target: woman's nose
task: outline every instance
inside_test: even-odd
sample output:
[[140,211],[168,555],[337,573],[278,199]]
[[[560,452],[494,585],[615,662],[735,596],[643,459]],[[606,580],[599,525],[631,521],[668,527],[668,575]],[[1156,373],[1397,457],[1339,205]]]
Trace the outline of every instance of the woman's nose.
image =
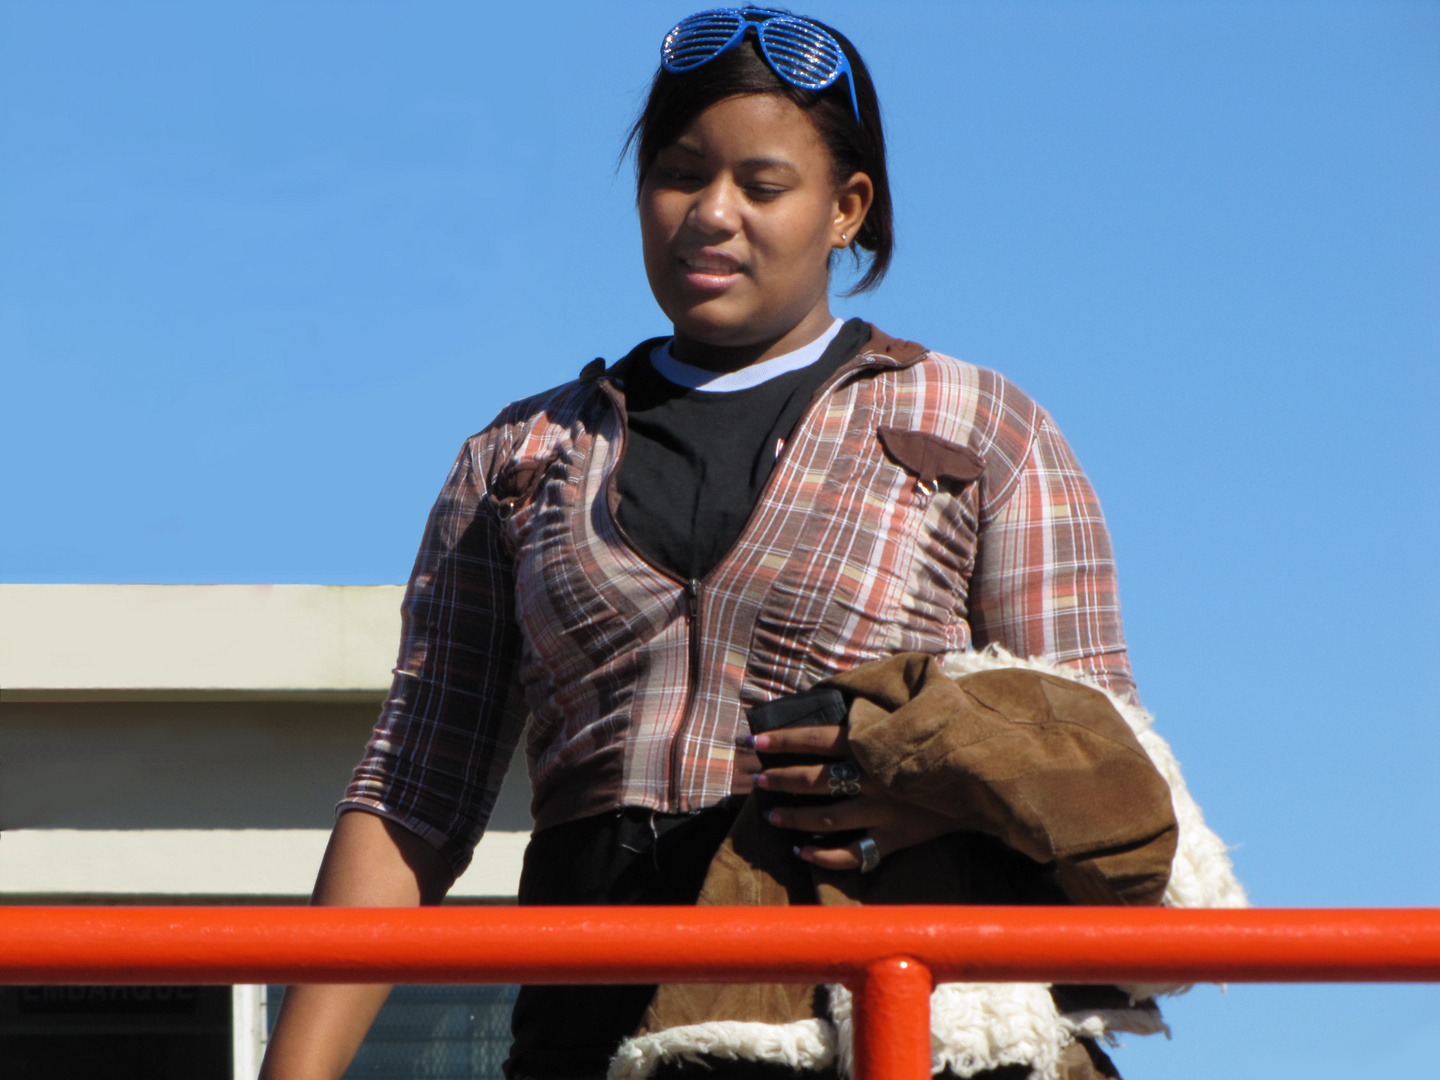
[[723,179],[716,179],[697,192],[689,214],[691,227],[707,236],[734,234],[739,229],[739,212],[738,193],[733,184]]

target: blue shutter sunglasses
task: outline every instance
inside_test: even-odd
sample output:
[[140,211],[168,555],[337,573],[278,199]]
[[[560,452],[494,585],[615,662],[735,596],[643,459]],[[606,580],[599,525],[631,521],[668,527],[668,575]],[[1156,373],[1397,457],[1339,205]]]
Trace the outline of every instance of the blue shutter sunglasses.
[[707,10],[684,19],[669,32],[662,43],[662,67],[668,72],[677,74],[693,70],[738,45],[754,27],[762,56],[779,77],[791,85],[812,91],[823,91],[845,75],[857,124],[861,123],[851,66],[840,44],[832,34],[814,22],[781,9],[750,7]]

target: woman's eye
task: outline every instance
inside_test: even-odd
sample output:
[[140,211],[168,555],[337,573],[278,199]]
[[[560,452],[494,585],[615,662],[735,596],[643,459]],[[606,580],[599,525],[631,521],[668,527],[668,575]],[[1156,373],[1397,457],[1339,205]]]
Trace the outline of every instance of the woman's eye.
[[752,200],[759,201],[769,201],[783,194],[786,190],[783,186],[775,185],[753,184],[747,186],[746,190]]

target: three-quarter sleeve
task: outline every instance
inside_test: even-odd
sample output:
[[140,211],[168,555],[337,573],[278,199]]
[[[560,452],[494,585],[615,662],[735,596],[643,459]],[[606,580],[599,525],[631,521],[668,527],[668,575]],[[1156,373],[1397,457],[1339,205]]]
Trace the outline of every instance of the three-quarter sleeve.
[[1064,438],[1044,411],[1038,410],[1034,434],[1015,474],[996,505],[983,505],[975,571],[972,578],[970,620],[976,648],[995,643],[1020,656],[1042,656],[1077,668],[1122,698],[1136,698],[1122,629],[1115,565],[1110,540],[1097,497]]
[[513,571],[499,519],[485,487],[482,436],[475,437],[460,453],[430,514],[403,603],[401,644],[391,690],[370,742],[338,809],[361,808],[395,821],[432,842],[457,875],[464,870],[489,817],[525,721],[515,681],[521,638],[515,619]]

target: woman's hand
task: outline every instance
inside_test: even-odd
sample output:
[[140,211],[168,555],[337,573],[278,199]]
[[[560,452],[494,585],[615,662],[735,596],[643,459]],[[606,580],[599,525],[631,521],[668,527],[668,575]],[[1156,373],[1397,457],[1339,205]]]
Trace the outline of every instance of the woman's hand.
[[[768,813],[770,825],[812,833],[864,830],[876,844],[881,857],[958,830],[957,820],[892,797],[856,765],[860,769],[859,794],[843,801],[825,805],[776,808]],[[838,761],[850,759],[848,736],[843,726],[790,727],[743,739],[745,745],[763,753],[812,755]],[[756,789],[805,795],[832,795],[828,763],[771,768],[753,775]],[[845,846],[829,847],[813,844],[797,847],[797,856],[827,870],[857,870],[863,862],[858,841]]]

